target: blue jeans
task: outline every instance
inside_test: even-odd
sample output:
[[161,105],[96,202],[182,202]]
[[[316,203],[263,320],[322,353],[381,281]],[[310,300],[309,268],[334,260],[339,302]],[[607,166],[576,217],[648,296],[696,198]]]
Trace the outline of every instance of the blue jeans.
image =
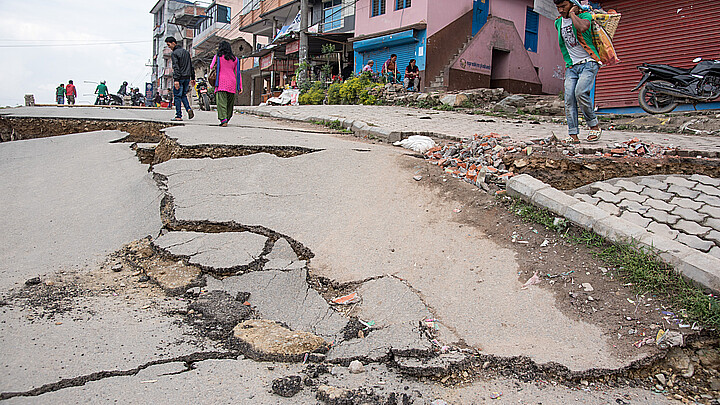
[[578,110],[579,105],[585,119],[590,127],[598,125],[598,120],[595,114],[594,109],[593,101],[590,96],[600,65],[594,61],[578,64],[566,69],[564,85],[565,107],[569,135],[579,135]]
[[58,105],[63,104],[64,104],[64,96],[60,95],[58,95],[56,96],[57,104],[60,104]]
[[190,110],[189,99],[188,101],[187,94],[190,82],[189,78],[184,80],[179,80],[179,89],[176,89],[173,83],[174,102],[176,110],[176,118],[182,118],[181,103],[185,108],[186,110]]

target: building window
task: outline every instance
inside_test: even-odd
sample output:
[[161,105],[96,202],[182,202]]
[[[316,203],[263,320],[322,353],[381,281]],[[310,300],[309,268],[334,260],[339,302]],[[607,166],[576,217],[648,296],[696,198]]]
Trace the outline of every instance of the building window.
[[528,51],[537,53],[538,42],[539,22],[539,14],[533,11],[532,7],[528,7],[526,13],[525,36],[525,47]]
[[323,32],[327,32],[332,30],[337,29],[342,27],[342,0],[331,0],[323,3],[323,23],[322,28]]
[[404,9],[405,8],[409,8],[411,5],[411,0],[396,0],[396,10]]
[[371,17],[379,16],[380,15],[385,14],[386,4],[386,0],[372,0],[371,15]]
[[218,23],[229,24],[231,21],[231,8],[226,6],[216,4],[211,7],[207,9],[206,16],[194,29],[195,37],[207,29],[213,26],[216,22]]

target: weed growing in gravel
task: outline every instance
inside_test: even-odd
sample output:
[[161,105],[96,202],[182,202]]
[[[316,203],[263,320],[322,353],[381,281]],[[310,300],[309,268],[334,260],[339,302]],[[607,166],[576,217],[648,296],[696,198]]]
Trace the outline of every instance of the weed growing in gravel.
[[559,218],[548,210],[539,208],[515,198],[509,208],[525,222],[533,222],[559,233],[572,243],[585,246],[593,250],[594,254],[609,266],[618,269],[620,275],[626,282],[631,283],[639,294],[651,293],[656,295],[677,308],[688,318],[699,322],[707,327],[720,329],[720,302],[716,297],[707,294],[701,289],[688,282],[669,265],[662,262],[653,254],[631,244],[611,244],[594,232],[572,228],[564,218]]
[[344,128],[339,120],[335,120],[333,121],[309,121],[312,123],[317,125],[321,125],[331,129],[337,130],[343,132],[348,133],[352,132],[351,130]]

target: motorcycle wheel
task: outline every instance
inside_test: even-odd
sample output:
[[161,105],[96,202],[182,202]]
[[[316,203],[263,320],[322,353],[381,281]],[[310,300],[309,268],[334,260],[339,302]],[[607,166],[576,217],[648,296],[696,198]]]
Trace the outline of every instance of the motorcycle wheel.
[[210,111],[211,109],[210,104],[210,100],[209,96],[205,93],[203,93],[201,99],[201,109],[205,111]]
[[[669,95],[657,92],[647,88],[647,84],[641,89],[638,97],[641,108],[647,112],[653,114],[659,114],[668,113],[674,110],[678,105],[678,103],[674,97]],[[673,85],[666,81],[658,80],[650,82],[662,85],[671,86]]]

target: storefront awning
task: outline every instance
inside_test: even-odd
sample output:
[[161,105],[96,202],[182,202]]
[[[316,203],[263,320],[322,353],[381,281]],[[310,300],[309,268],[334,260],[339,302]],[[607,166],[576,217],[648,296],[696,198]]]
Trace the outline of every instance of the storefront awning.
[[353,43],[353,49],[357,52],[363,52],[376,49],[401,45],[418,41],[414,33],[414,29],[408,30],[383,36],[359,41]]

